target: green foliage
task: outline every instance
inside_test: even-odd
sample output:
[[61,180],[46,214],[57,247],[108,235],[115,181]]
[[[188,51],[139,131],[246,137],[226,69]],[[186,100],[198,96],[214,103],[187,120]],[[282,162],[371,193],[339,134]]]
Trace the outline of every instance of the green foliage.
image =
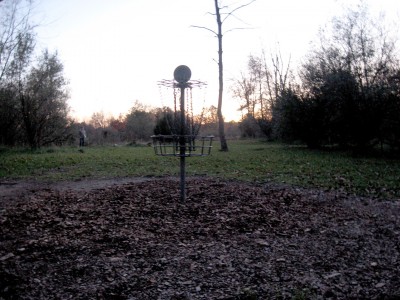
[[[285,184],[306,187],[341,190],[351,193],[391,198],[400,196],[400,160],[378,158],[362,157],[355,158],[345,152],[334,152],[315,150],[310,150],[303,146],[290,146],[253,140],[230,141],[230,151],[226,153],[213,149],[211,156],[187,158],[186,163],[188,176],[201,176],[205,175],[214,177],[262,183]],[[157,157],[151,147],[121,147],[86,147],[82,153],[76,148],[58,148],[42,149],[37,151],[15,150],[4,150],[0,152],[0,178],[21,178],[41,180],[70,180],[84,178],[106,178],[136,176],[179,176],[179,159],[174,157]]]
[[248,137],[253,138],[260,137],[262,134],[259,124],[252,114],[247,114],[242,120],[239,125],[239,128],[242,134],[242,137]]
[[23,0],[20,1],[12,0],[1,3],[0,8],[0,144],[12,146],[20,142],[23,137],[23,132],[21,129],[21,123],[22,117],[21,115],[18,91],[21,79],[24,77],[30,62],[35,47],[34,27],[30,22],[30,10],[31,2]]
[[63,75],[63,66],[56,54],[51,54],[47,51],[44,51],[38,62],[37,66],[32,67],[26,79],[22,84],[24,85],[23,89],[19,91],[20,107],[23,123],[22,123],[27,141],[32,148],[38,148],[42,146],[65,142],[69,138],[70,134],[68,129],[70,122],[67,117],[68,111],[68,107],[66,103],[68,96],[66,89],[67,83]]
[[391,39],[388,31],[381,27],[380,22],[375,22],[368,12],[368,8],[364,5],[360,5],[357,10],[350,10],[344,15],[333,20],[330,27],[321,34],[321,45],[315,47],[303,67],[302,74],[303,94],[308,93],[303,98],[304,102],[312,103],[305,109],[313,119],[318,118],[318,122],[309,122],[309,117],[305,122],[312,123],[304,130],[311,130],[318,127],[319,133],[313,137],[312,143],[317,146],[327,144],[338,144],[343,147],[353,147],[358,151],[365,151],[379,143],[393,144],[384,135],[397,136],[392,132],[393,128],[384,124],[393,124],[394,119],[390,113],[391,110],[398,111],[400,107],[399,97],[398,62],[395,49],[395,41]]
[[138,139],[143,140],[148,140],[151,135],[153,134],[153,130],[155,126],[156,122],[154,114],[150,112],[148,108],[144,106],[140,103],[136,101],[134,106],[131,109],[131,110],[125,119],[126,123],[127,135],[127,141],[133,141]]
[[169,135],[176,134],[179,130],[179,129],[176,123],[176,120],[172,111],[173,110],[166,110],[166,111],[162,113],[158,116],[157,117],[156,125],[154,129],[154,134],[157,135]]
[[273,111],[273,125],[274,135],[280,139],[286,142],[292,142],[296,140],[301,139],[301,135],[306,131],[304,131],[305,123],[304,125],[305,117],[305,108],[301,98],[292,90],[288,90],[281,95],[274,106]]
[[20,141],[21,130],[19,130],[20,120],[21,119],[20,114],[18,110],[16,95],[14,90],[8,87],[8,88],[2,87],[4,88],[0,88],[0,144],[5,145],[12,146],[16,144],[19,139]]
[[26,1],[12,0],[0,5],[1,26],[0,31],[0,143],[4,145],[29,145],[33,148],[54,144],[61,144],[70,138],[71,134],[69,130],[71,123],[67,116],[68,112],[66,87],[67,83],[63,76],[63,66],[56,54],[50,54],[46,49],[35,63],[32,58],[35,48],[35,41],[34,26],[30,20],[30,12],[32,8],[32,1]]
[[[305,58],[299,70],[300,77],[295,81],[291,72],[284,66],[280,55],[271,55],[272,65],[268,64],[264,57],[249,57],[248,74],[233,84],[233,95],[241,101],[241,109],[258,120],[258,126],[268,138],[272,137],[287,142],[303,142],[311,148],[317,148],[328,145],[344,149],[351,149],[357,153],[367,152],[379,146],[383,149],[386,145],[393,151],[400,152],[400,124],[399,120],[400,106],[400,75],[398,49],[396,47],[397,36],[384,27],[385,22],[382,17],[370,16],[366,3],[362,2],[354,9],[349,9],[341,16],[336,17],[320,31],[319,41],[315,42],[312,49]],[[244,118],[241,129],[244,136],[251,136],[257,129],[250,126],[249,118]]]

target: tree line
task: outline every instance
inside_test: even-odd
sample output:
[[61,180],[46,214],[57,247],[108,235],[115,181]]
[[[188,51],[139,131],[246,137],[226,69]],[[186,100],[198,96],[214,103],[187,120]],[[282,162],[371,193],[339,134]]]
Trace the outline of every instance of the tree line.
[[[106,118],[102,112],[95,112],[89,122],[78,123],[70,116],[68,102],[68,83],[63,73],[63,65],[58,57],[57,52],[51,53],[46,49],[38,56],[36,47],[35,26],[30,22],[31,16],[32,0],[9,0],[0,2],[0,139],[0,145],[11,146],[28,146],[34,149],[44,146],[55,145],[76,144],[80,127],[85,126],[91,144],[117,143],[122,142],[133,143],[140,140],[148,140],[153,133],[171,134],[171,128],[167,128],[165,122],[173,113],[164,108],[148,108],[137,101],[125,116]],[[206,120],[203,116],[195,116],[191,121],[199,124],[208,123],[202,128],[212,134],[216,134],[216,124],[219,120],[214,116]],[[227,124],[227,136],[237,135],[237,124]],[[215,114],[219,111],[214,107],[209,110],[209,114]]]
[[[78,132],[78,125],[85,128],[88,138],[87,143],[91,145],[118,144],[138,145],[146,143],[150,140],[150,136],[159,134],[168,135],[179,134],[180,128],[180,112],[171,109],[167,107],[161,108],[148,106],[136,100],[127,114],[116,117],[112,116],[106,116],[102,111],[93,113],[90,120],[74,125],[75,132]],[[189,134],[204,136],[211,135],[217,136],[219,131],[218,124],[217,107],[211,106],[197,115],[187,117],[186,124],[191,123]],[[238,122],[229,122],[225,124],[226,130],[226,136],[229,138],[237,138],[241,136]],[[76,144],[76,134],[71,143]]]
[[392,150],[400,151],[400,68],[396,36],[390,34],[383,19],[372,18],[364,2],[356,8],[350,9],[342,16],[336,18],[324,28],[320,30],[318,42],[314,42],[313,48],[304,60],[296,74],[290,69],[290,57],[285,64],[280,53],[268,56],[264,53],[258,56],[249,56],[248,68],[233,84],[232,92],[241,104],[240,108],[244,116],[241,123],[242,131],[247,136],[266,136],[270,138],[290,142],[302,142],[312,148],[328,146],[333,146],[360,151],[366,151],[378,147],[388,147]]
[[[385,27],[385,21],[370,17],[366,4],[362,4],[355,9],[350,9],[342,16],[335,19],[320,31],[319,38],[296,71],[292,70],[290,58],[285,61],[279,51],[273,54],[250,55],[247,69],[231,85],[232,95],[238,99],[243,116],[241,123],[226,123],[226,137],[267,137],[274,140],[305,143],[310,147],[335,146],[363,151],[381,146],[400,152],[400,65],[396,40]],[[87,129],[90,142],[94,144],[127,142],[132,143],[139,140],[148,140],[153,133],[171,134],[173,112],[165,108],[149,108],[137,101],[125,116],[106,118],[102,112],[94,113],[91,120],[82,124],[77,123],[69,116],[68,97],[68,83],[63,74],[63,65],[56,54],[44,49],[38,56],[35,44],[35,27],[29,22],[31,2],[23,0],[0,1],[0,144],[10,146],[22,145],[36,148],[48,145],[75,144],[79,126],[84,125]],[[219,108],[211,106],[199,116],[193,116],[191,121],[202,125],[200,134],[212,134],[218,136],[220,127]]]
[[35,26],[30,24],[31,6],[31,1],[14,0],[0,2],[0,117],[0,144],[9,146],[20,145],[28,145],[33,148],[37,148],[46,145],[63,143],[71,137],[69,129],[72,121],[68,116],[68,109],[67,102],[68,97],[67,82],[63,74],[63,66],[58,57],[57,53],[51,53],[47,50],[43,50],[41,54],[35,56]]

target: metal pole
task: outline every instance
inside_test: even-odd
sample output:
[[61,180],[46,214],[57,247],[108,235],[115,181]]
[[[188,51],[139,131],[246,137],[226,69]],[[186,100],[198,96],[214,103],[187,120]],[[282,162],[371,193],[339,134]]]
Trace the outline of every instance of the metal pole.
[[181,89],[180,108],[181,112],[180,125],[180,158],[180,197],[182,202],[185,201],[185,154],[186,150],[185,139],[185,103],[184,94],[185,86],[186,85],[182,84]]

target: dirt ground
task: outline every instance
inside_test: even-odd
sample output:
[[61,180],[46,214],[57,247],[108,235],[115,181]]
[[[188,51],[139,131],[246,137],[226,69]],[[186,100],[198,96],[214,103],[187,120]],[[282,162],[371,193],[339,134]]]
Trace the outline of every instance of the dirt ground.
[[179,196],[179,181],[171,178],[131,178],[107,180],[86,180],[71,182],[40,184],[32,182],[12,181],[0,181],[0,299],[400,299],[400,200],[371,199],[349,195],[336,191],[313,190],[282,186],[249,184],[206,178],[188,178],[186,202],[181,202]]

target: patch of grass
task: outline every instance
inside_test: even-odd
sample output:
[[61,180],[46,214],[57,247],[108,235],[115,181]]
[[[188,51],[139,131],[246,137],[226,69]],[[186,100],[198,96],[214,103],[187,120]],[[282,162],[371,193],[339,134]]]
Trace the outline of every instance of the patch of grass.
[[400,180],[400,161],[371,158],[354,158],[349,154],[342,152],[312,151],[304,147],[251,141],[240,141],[231,144],[229,153],[214,152],[211,159],[205,158],[199,165],[196,160],[190,160],[188,170],[189,174],[205,172],[209,175],[262,183],[267,182],[288,184],[307,187],[318,187],[326,189],[339,189],[358,194],[371,194],[384,197],[399,196]]
[[[230,152],[219,152],[217,143],[209,157],[192,157],[186,159],[187,172],[188,176],[205,175],[223,178],[263,183],[267,182],[281,184],[287,184],[306,187],[315,187],[327,189],[339,189],[352,193],[392,198],[400,196],[400,160],[377,158],[359,157],[355,158],[345,152],[313,151],[301,146],[290,146],[253,140],[244,140],[229,142]],[[97,178],[125,177],[130,176],[177,176],[179,172],[179,159],[174,157],[157,157],[151,147],[106,147],[85,147],[82,153],[76,148],[61,148],[41,149],[37,151],[29,151],[20,149],[2,150],[0,154],[0,178],[23,178],[43,180],[68,180],[86,177]]]
[[150,147],[116,147],[106,146],[104,147],[87,147],[83,149],[72,148],[46,149],[42,149],[38,151],[25,151],[19,150],[9,151],[0,155],[0,177],[7,178],[20,178],[46,180],[67,180],[86,177],[97,178],[104,178],[134,176],[153,176],[162,174],[165,170],[159,167],[160,163],[157,163],[157,158]]

